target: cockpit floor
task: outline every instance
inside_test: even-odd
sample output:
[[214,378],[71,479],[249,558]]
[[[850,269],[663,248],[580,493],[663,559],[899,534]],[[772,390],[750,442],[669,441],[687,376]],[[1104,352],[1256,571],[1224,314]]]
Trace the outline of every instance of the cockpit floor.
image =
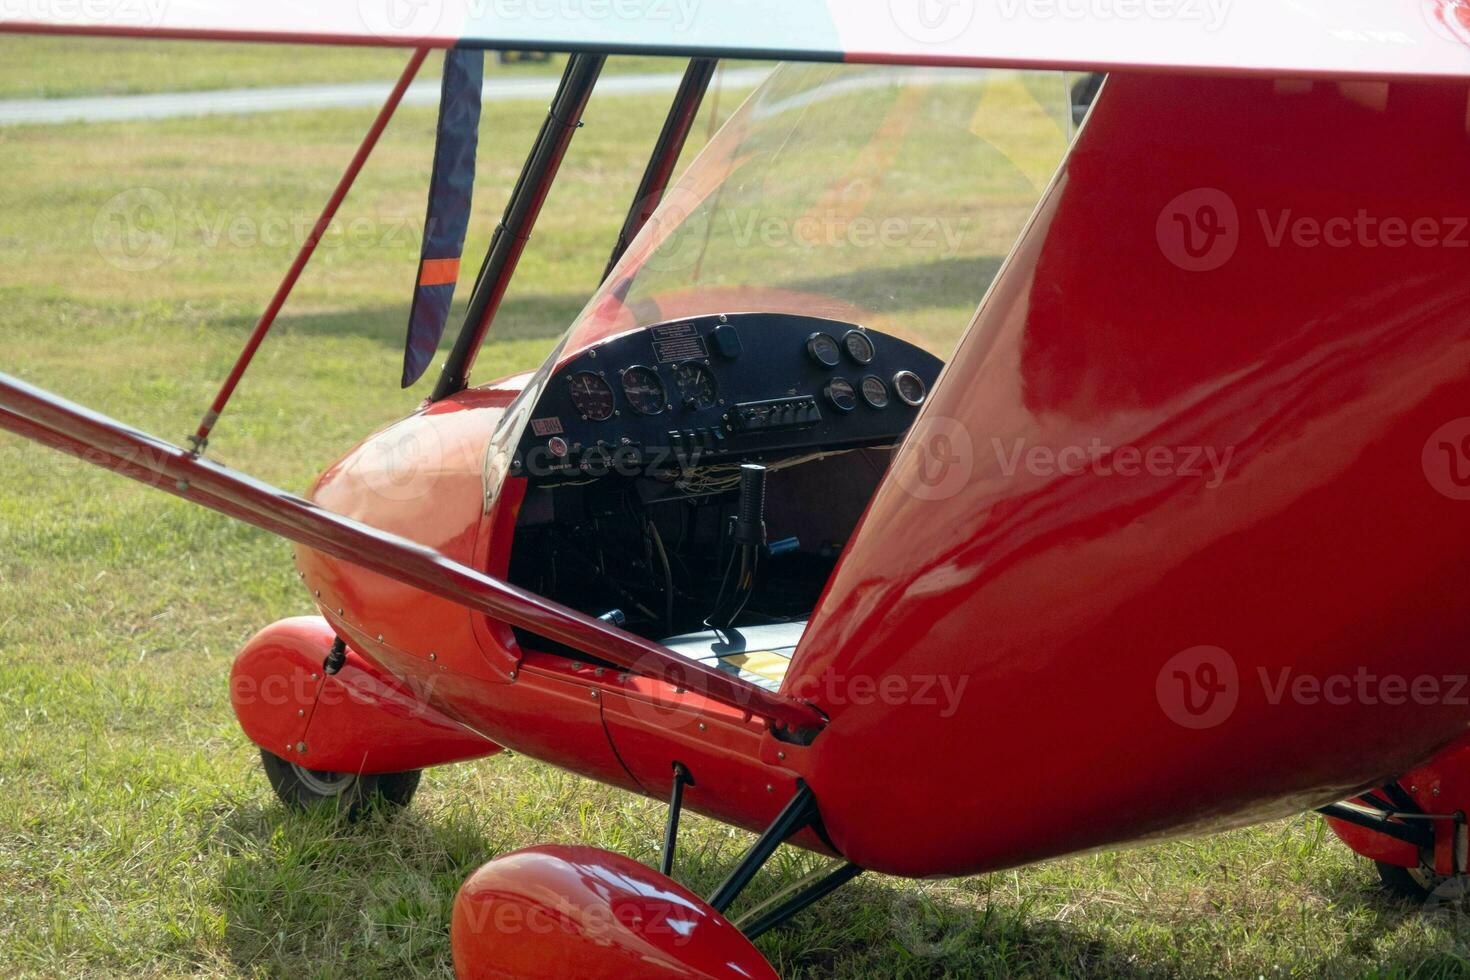
[[662,644],[686,658],[705,663],[770,691],[776,691],[783,680],[791,658],[808,622],[804,620],[785,623],[767,624],[685,634],[663,640]]

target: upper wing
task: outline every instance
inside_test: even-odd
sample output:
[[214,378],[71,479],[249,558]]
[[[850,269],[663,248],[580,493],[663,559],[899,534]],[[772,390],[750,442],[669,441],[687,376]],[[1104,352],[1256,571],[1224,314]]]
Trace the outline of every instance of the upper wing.
[[1132,69],[1372,78],[1470,76],[1470,0],[331,0],[116,0],[48,3],[19,1],[0,5],[0,31],[395,45],[427,45],[915,64],[1119,70]]

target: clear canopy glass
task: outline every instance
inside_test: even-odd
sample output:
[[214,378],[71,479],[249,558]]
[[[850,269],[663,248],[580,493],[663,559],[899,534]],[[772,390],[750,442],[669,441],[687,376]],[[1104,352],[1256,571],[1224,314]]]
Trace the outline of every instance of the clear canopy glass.
[[730,312],[783,312],[829,317],[894,334],[947,359],[1055,170],[1073,131],[1066,73],[813,64],[781,65],[741,106],[686,170],[502,422],[496,443],[513,445],[547,377],[562,359],[610,337],[670,319]]

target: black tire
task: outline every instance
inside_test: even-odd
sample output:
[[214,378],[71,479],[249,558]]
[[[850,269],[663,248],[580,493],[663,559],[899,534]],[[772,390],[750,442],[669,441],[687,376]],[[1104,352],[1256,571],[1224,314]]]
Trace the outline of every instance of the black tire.
[[1427,901],[1435,887],[1444,880],[1424,870],[1407,868],[1402,866],[1375,861],[1375,865],[1384,888],[1395,896],[1421,904]]
[[370,775],[309,770],[261,748],[262,763],[267,776],[278,798],[290,808],[301,810],[330,805],[351,820],[356,820],[377,807],[402,808],[410,803],[422,777],[422,770]]

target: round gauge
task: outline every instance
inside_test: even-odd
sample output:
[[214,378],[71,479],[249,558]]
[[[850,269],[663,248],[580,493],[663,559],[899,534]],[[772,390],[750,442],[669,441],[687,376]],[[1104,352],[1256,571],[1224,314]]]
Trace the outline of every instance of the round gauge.
[[636,365],[628,368],[623,372],[621,378],[623,390],[631,407],[640,415],[651,416],[660,414],[667,407],[667,394],[662,380],[654,368]]
[[927,394],[927,390],[923,380],[911,371],[904,370],[895,374],[893,378],[893,385],[900,399],[910,406],[918,406],[923,403]]
[[705,364],[690,361],[679,364],[673,369],[676,384],[684,407],[689,410],[694,410],[712,407],[717,402],[717,385],[712,371]]
[[846,333],[843,337],[843,345],[849,357],[858,364],[866,365],[872,361],[875,355],[875,349],[872,341],[867,334],[860,330],[855,329]]
[[870,407],[877,409],[885,408],[889,402],[889,392],[886,384],[878,376],[868,375],[861,380],[861,395]]
[[857,396],[852,384],[845,379],[839,377],[831,380],[824,389],[824,393],[829,402],[841,412],[850,412],[857,406]]
[[573,406],[587,419],[593,421],[602,421],[612,417],[615,407],[615,401],[612,389],[600,375],[584,371],[573,375],[568,382]]
[[840,350],[837,342],[831,335],[821,332],[817,332],[810,335],[806,343],[807,352],[815,362],[825,368],[833,368],[840,362]]

